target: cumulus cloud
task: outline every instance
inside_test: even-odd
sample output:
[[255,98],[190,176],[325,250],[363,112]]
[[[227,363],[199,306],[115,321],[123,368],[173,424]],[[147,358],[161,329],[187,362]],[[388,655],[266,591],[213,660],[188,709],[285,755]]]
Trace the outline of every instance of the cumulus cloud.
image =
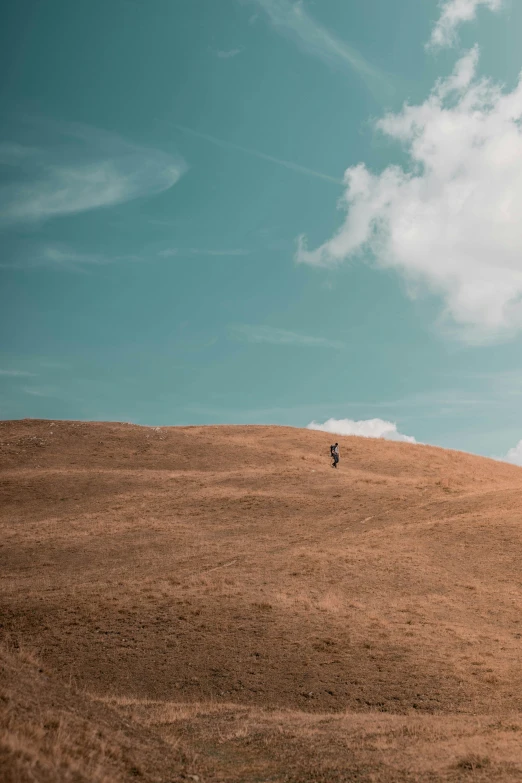
[[515,447],[511,448],[504,457],[499,458],[503,461],[511,463],[522,467],[522,440],[520,440]]
[[45,127],[44,144],[36,148],[13,142],[0,144],[0,160],[16,173],[0,189],[0,211],[2,225],[40,223],[53,218],[119,204],[144,196],[157,194],[172,187],[179,179],[187,168],[183,160],[157,150],[138,146],[111,134],[87,127],[77,126]]
[[441,14],[433,29],[430,41],[428,46],[432,48],[440,48],[454,45],[457,41],[457,28],[463,23],[475,19],[478,7],[483,6],[493,11],[497,11],[502,7],[503,0],[445,0],[441,5]]
[[266,343],[276,345],[300,346],[309,347],[327,347],[340,349],[344,347],[343,343],[324,338],[305,335],[286,330],[263,325],[253,325],[242,324],[230,327],[231,335],[236,339],[253,343]]
[[356,421],[349,419],[336,419],[330,418],[323,423],[319,423],[314,421],[307,425],[307,429],[316,430],[338,435],[352,435],[370,438],[381,438],[389,440],[413,443],[417,443],[414,437],[402,434],[398,431],[396,423],[383,420],[378,418],[374,419]]
[[406,168],[394,165],[375,175],[362,163],[345,171],[346,191],[340,206],[347,212],[345,222],[335,236],[315,250],[308,250],[304,237],[300,237],[296,260],[318,266],[332,266],[368,250],[379,266],[397,269],[409,283],[408,292],[413,297],[423,288],[441,295],[445,303],[443,316],[462,339],[479,344],[514,333],[522,327],[522,83],[522,78],[512,91],[505,91],[491,80],[477,78],[478,47],[461,58],[449,78],[438,82],[425,102],[419,105],[405,105],[399,113],[385,115],[376,125],[383,134],[403,144],[410,161]]

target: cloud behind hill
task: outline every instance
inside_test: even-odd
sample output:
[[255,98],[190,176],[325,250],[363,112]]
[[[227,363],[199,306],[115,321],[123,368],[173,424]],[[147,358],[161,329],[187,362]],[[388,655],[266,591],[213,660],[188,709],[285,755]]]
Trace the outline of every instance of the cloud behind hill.
[[507,454],[504,457],[500,458],[503,461],[511,463],[522,467],[522,440],[519,440],[516,446],[508,450]]
[[377,418],[373,419],[356,421],[349,419],[335,419],[331,418],[322,423],[314,421],[307,425],[307,429],[325,432],[338,435],[352,435],[370,438],[381,438],[389,440],[416,443],[416,438],[400,433],[397,428],[397,424]]

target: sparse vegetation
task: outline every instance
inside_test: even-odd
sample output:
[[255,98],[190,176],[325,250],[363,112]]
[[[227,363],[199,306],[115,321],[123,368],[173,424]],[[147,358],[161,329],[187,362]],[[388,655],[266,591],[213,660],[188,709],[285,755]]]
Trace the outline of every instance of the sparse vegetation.
[[456,765],[458,769],[466,771],[472,771],[484,769],[490,767],[491,763],[489,758],[475,754],[470,754],[459,759]]
[[517,781],[522,778],[521,723],[522,692],[519,564],[522,554],[519,506],[522,470],[463,454],[407,444],[346,438],[343,453],[349,455],[336,474],[329,466],[327,443],[321,433],[280,428],[236,427],[146,429],[124,424],[53,423],[53,438],[48,437],[49,422],[0,422],[0,634],[0,778],[3,783],[153,781],[157,783],[269,780],[275,783],[422,782],[473,780]]

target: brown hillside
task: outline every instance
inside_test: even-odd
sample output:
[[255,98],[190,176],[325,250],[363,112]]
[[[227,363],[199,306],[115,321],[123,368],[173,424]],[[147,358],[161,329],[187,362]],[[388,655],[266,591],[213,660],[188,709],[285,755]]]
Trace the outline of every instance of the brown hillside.
[[57,680],[42,663],[14,643],[0,647],[0,779],[3,783],[72,781],[79,783],[104,783],[108,781],[140,778],[145,783],[160,780],[183,780],[190,763],[184,753],[142,725],[138,725],[108,706]]
[[[339,438],[342,464],[335,472],[328,461],[328,434],[277,427],[145,428],[123,424],[24,421],[0,423],[0,590],[1,631],[7,642],[35,651],[74,706],[78,694],[161,741],[189,749],[201,780],[301,780],[452,780],[469,773],[490,780],[522,780],[522,754],[510,744],[522,705],[521,638],[522,470],[466,454],[427,447],[355,438]],[[128,765],[110,767],[106,780],[127,779]],[[230,734],[231,721],[241,723],[240,735]],[[356,737],[347,756],[347,735]]]

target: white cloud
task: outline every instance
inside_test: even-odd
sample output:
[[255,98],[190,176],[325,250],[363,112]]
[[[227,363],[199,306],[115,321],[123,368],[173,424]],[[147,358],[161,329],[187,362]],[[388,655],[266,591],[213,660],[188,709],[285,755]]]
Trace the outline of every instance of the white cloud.
[[37,150],[17,143],[3,142],[0,145],[0,164],[8,166],[16,166],[22,161],[27,159],[37,152]]
[[0,188],[0,207],[1,221],[4,225],[38,223],[57,217],[110,206],[167,190],[177,182],[187,168],[183,160],[157,150],[137,146],[115,136],[83,126],[66,126],[54,129],[51,134],[47,125],[46,146],[36,149],[17,144],[3,144],[0,149],[0,156],[18,171],[18,177]]
[[266,343],[276,345],[281,345],[311,347],[324,347],[340,349],[344,347],[344,343],[323,338],[308,336],[285,330],[262,325],[248,325],[244,324],[230,327],[230,331],[233,337],[237,339],[257,344]]
[[389,92],[391,88],[388,77],[376,67],[371,65],[356,49],[343,42],[314,20],[305,10],[302,0],[254,0],[267,14],[273,27],[279,32],[292,40],[306,53],[316,57],[336,68],[355,70],[372,91],[382,91],[383,86]]
[[336,419],[330,418],[322,424],[314,421],[307,425],[307,429],[316,430],[338,435],[352,435],[370,438],[381,438],[389,440],[412,443],[416,443],[415,438],[398,432],[396,424],[379,418],[367,420],[356,421],[349,419]]
[[90,253],[80,252],[64,244],[43,244],[23,241],[14,243],[8,250],[4,251],[7,261],[0,263],[0,269],[15,271],[21,271],[29,269],[44,268],[77,272],[84,272],[87,267],[99,266],[120,261],[129,261],[144,260],[133,256],[109,256],[97,253]]
[[46,360],[39,360],[39,366],[48,369],[69,369],[70,365],[62,362],[51,360],[52,361]]
[[40,387],[22,387],[22,391],[27,394],[32,396],[48,398],[54,398],[59,396],[59,390],[53,387],[45,386]]
[[215,52],[216,56],[220,59],[230,59],[235,57],[241,53],[245,49],[242,47],[234,49],[228,50],[218,50]]
[[478,49],[474,48],[460,60],[449,78],[439,81],[425,102],[416,106],[405,105],[400,113],[387,115],[377,123],[378,129],[392,139],[402,142],[409,157],[409,167],[390,166],[376,176],[362,163],[345,172],[346,191],[341,206],[348,212],[344,223],[335,236],[316,249],[308,251],[305,238],[300,238],[296,260],[318,266],[332,266],[368,250],[381,267],[396,268],[409,282],[409,294],[414,297],[423,287],[442,296],[445,303],[444,316],[461,338],[476,344],[511,335],[522,327],[522,81],[509,92],[489,80],[476,78]]
[[93,254],[80,253],[71,249],[64,247],[52,245],[43,247],[40,258],[35,259],[35,265],[49,266],[70,268],[73,267],[81,267],[85,265],[102,265],[110,262],[110,259],[104,256]]
[[434,48],[439,48],[451,46],[455,44],[457,40],[457,30],[460,24],[474,20],[479,6],[483,6],[493,11],[497,11],[502,7],[503,0],[445,0],[441,5],[441,15],[433,29],[430,41],[428,46]]
[[158,255],[163,258],[181,256],[210,256],[214,257],[241,256],[245,256],[250,254],[250,251],[241,248],[227,249],[215,249],[193,248],[168,248],[159,252]]
[[260,151],[234,144],[208,134],[200,132],[188,127],[178,124],[174,126],[182,132],[203,140],[222,148],[237,151],[278,165],[293,171],[309,176],[332,182],[337,185],[343,185],[343,180],[308,168],[295,163],[266,154]]
[[516,446],[510,449],[502,460],[516,465],[522,466],[522,440],[520,440]]
[[14,369],[0,369],[0,376],[17,377],[35,377],[35,373]]

